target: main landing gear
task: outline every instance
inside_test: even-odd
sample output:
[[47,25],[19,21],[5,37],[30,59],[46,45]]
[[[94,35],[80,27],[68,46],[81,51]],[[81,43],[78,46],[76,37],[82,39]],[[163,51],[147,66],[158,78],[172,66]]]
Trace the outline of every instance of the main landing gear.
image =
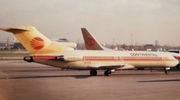
[[97,71],[95,70],[90,70],[90,75],[92,76],[96,76],[97,75]]
[[106,70],[105,72],[104,70],[104,75],[106,76],[110,76],[111,75],[111,71],[110,70]]
[[[110,76],[112,72],[116,72],[115,71],[113,68],[112,70],[108,70],[104,71],[104,75],[106,76]],[[96,76],[97,75],[97,71],[93,69],[94,70],[90,70],[90,75],[92,76]]]

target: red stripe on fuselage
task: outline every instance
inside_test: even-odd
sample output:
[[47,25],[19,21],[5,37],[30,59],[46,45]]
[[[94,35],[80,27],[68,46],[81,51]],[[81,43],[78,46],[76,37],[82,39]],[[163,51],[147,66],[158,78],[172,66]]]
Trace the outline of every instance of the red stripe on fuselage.
[[163,57],[118,57],[108,56],[104,57],[100,56],[84,56],[83,59],[85,61],[175,61],[172,59],[170,59],[166,57],[162,58]]
[[33,59],[36,60],[46,60],[55,59],[56,56],[33,56]]
[[[100,56],[83,56],[82,62],[83,61],[174,61],[174,59],[170,59],[166,57],[161,58],[163,57],[121,57],[117,56],[119,57],[114,56],[116,57],[110,56],[102,56],[104,57]],[[57,57],[55,56],[33,56],[33,59],[36,60],[47,60],[54,59]]]

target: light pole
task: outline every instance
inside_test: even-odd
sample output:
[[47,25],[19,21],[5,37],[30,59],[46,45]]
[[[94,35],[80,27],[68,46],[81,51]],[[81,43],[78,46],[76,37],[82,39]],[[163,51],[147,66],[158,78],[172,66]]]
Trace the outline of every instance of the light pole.
[[131,45],[133,45],[132,36],[132,34],[130,34],[131,36]]
[[130,34],[131,36],[131,41],[130,48],[133,49],[133,42],[132,37],[132,33]]

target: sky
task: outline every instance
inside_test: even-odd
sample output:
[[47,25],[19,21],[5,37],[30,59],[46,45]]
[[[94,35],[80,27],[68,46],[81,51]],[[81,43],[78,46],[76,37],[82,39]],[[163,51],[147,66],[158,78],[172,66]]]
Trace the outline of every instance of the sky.
[[[0,0],[0,27],[2,28],[14,26],[35,26],[39,32],[40,32],[50,39],[59,38],[66,38],[74,42],[83,42],[81,30],[82,27],[87,28],[88,31],[95,36],[98,41],[103,44],[113,44],[111,43],[120,44],[134,44],[138,45],[147,44],[154,44],[157,39],[160,45],[167,45],[180,46],[180,0]],[[11,42],[14,36],[11,34],[6,32],[0,31],[0,42],[6,42],[8,37]]]

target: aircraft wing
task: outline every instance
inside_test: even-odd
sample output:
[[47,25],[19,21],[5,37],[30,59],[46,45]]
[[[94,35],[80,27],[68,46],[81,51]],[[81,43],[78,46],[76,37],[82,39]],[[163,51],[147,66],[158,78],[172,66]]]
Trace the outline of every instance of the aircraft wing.
[[109,63],[105,64],[107,63],[103,64],[105,63],[101,64],[103,63],[96,64],[92,64],[88,66],[87,67],[91,69],[101,69],[99,68],[108,69],[130,69],[135,68],[135,67],[126,63],[122,62],[115,62],[117,63],[112,62],[114,63]]

